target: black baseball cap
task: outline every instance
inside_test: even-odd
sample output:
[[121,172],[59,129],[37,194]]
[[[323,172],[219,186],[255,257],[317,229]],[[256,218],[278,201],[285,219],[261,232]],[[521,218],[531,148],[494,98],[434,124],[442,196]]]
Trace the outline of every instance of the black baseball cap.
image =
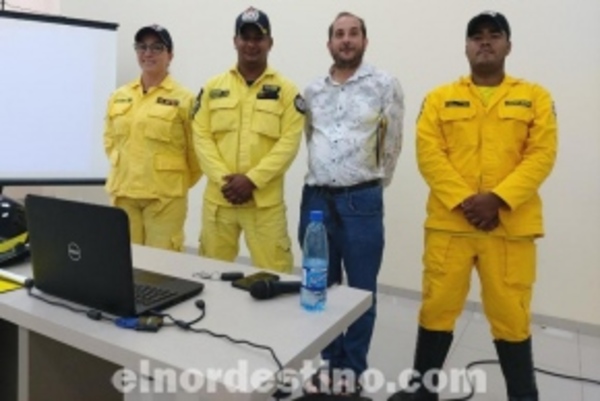
[[473,17],[469,22],[467,26],[467,37],[471,37],[477,32],[479,28],[482,23],[490,23],[490,22],[502,31],[506,33],[507,39],[510,39],[511,34],[510,27],[508,21],[504,15],[498,12],[492,11],[485,11]]
[[271,28],[269,19],[267,15],[262,11],[253,7],[250,7],[239,15],[236,20],[235,25],[235,34],[238,35],[243,27],[247,25],[255,25],[265,35],[271,35]]
[[135,42],[140,42],[145,35],[150,34],[157,36],[162,43],[166,46],[169,52],[173,50],[173,42],[170,34],[167,29],[159,25],[155,24],[154,25],[146,26],[139,29],[136,34],[134,38]]

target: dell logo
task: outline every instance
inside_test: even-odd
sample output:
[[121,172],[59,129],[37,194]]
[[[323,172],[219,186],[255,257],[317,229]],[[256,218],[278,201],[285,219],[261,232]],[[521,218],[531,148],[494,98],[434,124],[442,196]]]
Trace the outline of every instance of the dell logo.
[[67,250],[68,256],[72,261],[76,262],[80,260],[82,255],[79,245],[71,241],[68,245]]

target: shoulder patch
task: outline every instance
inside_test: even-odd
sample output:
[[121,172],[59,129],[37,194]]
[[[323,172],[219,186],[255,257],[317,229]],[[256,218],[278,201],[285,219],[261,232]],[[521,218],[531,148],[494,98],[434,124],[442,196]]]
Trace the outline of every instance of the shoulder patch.
[[421,103],[420,110],[417,116],[417,121],[419,120],[422,115],[422,114],[424,110],[425,105],[427,98],[425,97],[422,101]]
[[304,98],[299,94],[297,94],[294,100],[294,105],[296,109],[299,113],[304,114],[306,113],[306,104]]
[[201,108],[201,100],[203,93],[203,89],[202,87],[200,91],[198,94],[195,99],[193,106],[191,110],[191,117],[193,118]]

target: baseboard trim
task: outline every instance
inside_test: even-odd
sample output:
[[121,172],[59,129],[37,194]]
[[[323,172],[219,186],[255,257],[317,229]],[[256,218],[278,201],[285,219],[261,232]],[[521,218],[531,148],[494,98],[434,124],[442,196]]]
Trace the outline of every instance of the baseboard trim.
[[[532,316],[532,322],[540,326],[549,327],[566,330],[582,334],[596,337],[600,337],[600,325],[591,324],[573,320],[560,318],[541,314],[534,313]],[[420,291],[379,284],[378,291],[383,294],[405,298],[413,300],[420,301],[422,297]],[[474,301],[467,301],[465,305],[465,309],[483,314],[482,303]]]

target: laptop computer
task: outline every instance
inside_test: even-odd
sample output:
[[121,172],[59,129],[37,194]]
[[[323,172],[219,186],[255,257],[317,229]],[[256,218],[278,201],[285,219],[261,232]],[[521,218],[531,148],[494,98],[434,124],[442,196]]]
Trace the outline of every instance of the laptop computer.
[[28,194],[25,200],[26,216],[29,235],[35,287],[48,294],[117,316],[125,317],[142,315],[152,311],[158,311],[188,299],[200,293],[205,285],[200,283],[133,268],[128,217],[124,211],[118,208]]

